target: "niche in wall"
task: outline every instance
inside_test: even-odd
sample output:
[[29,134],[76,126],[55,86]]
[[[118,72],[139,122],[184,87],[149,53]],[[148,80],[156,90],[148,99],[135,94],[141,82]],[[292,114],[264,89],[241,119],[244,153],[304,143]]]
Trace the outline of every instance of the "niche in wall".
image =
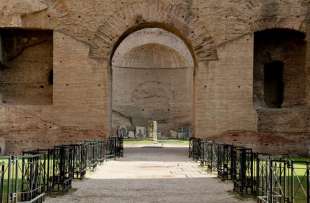
[[256,107],[273,108],[289,108],[303,105],[305,104],[306,82],[305,70],[306,48],[305,33],[287,29],[271,29],[258,32],[255,33],[254,38],[254,90],[253,88],[254,96],[254,102]]
[[0,29],[1,43],[0,86],[0,102],[7,104],[24,105],[47,105],[52,104],[53,96],[53,32],[49,30],[9,29],[4,29]]

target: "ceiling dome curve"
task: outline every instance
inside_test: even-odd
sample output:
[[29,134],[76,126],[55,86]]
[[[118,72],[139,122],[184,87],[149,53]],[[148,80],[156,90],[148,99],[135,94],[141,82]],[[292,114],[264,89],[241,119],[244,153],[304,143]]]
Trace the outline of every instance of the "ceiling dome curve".
[[153,43],[147,44],[133,48],[126,53],[122,56],[116,61],[114,61],[113,66],[121,67],[136,68],[186,68],[191,66],[184,57],[175,50],[169,47],[160,44]]

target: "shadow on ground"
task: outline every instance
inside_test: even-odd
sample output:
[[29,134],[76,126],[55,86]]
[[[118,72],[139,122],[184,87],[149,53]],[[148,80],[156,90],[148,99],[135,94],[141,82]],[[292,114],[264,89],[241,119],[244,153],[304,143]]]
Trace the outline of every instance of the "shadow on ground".
[[150,161],[171,162],[175,162],[179,161],[183,162],[186,161],[190,161],[189,157],[188,156],[188,148],[184,147],[171,147],[167,148],[159,147],[145,146],[143,147],[129,148],[125,148],[124,150],[124,157],[120,160],[118,161]]
[[207,173],[200,168],[198,163],[191,161],[188,157],[188,148],[129,148],[125,150],[125,156],[119,160],[111,160],[106,162],[94,172],[87,174],[87,179],[80,181],[74,181],[73,187],[77,190],[61,197],[47,199],[47,203],[67,203],[71,202],[84,203],[156,203],[236,203],[240,202],[249,203],[256,202],[250,199],[243,200],[239,199],[231,192],[233,188],[231,183],[225,183]]

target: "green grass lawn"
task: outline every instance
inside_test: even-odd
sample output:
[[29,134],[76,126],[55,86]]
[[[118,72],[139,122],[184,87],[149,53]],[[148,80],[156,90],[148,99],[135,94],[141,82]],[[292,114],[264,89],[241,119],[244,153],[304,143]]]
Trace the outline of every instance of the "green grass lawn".
[[[2,185],[2,202],[7,202],[8,194],[9,191],[13,193],[22,191],[22,183],[28,182],[27,181],[27,180],[22,181],[22,175],[24,170],[24,173],[29,174],[30,170],[29,165],[30,167],[31,163],[28,163],[27,159],[24,159],[24,160],[20,158],[16,161],[12,161],[11,167],[9,170],[9,157],[3,156],[4,157],[0,157],[0,166],[4,165],[4,171],[0,173],[2,176],[2,173],[4,177]],[[39,167],[44,167],[47,173],[48,167],[47,169],[48,165],[44,165],[44,159],[39,159]],[[50,166],[49,164],[50,170],[50,175],[52,171],[52,160],[50,160]],[[27,187],[29,187],[29,185],[24,185],[24,191],[27,191]],[[23,163],[25,164],[23,170]],[[29,175],[28,177],[24,177],[26,178],[30,178]],[[43,170],[43,168],[40,169]],[[43,181],[43,179],[40,180]],[[10,170],[10,175],[9,173]]]
[[[273,176],[273,180],[275,184],[276,181],[278,187],[274,187],[280,189],[279,185],[281,184],[283,190],[284,186],[284,182],[285,184],[286,191],[286,195],[288,196],[292,194],[294,195],[294,203],[304,203],[306,202],[307,182],[307,170],[307,163],[305,162],[310,162],[310,158],[291,158],[291,160],[299,162],[295,163],[294,164],[293,176],[292,173],[292,168],[286,168],[286,177]],[[268,179],[265,175],[259,178],[264,180]],[[250,171],[247,171],[247,176],[251,178],[251,175]],[[204,170],[209,171],[206,166],[202,166]],[[253,165],[256,166],[256,160]],[[256,176],[256,170],[253,175]],[[292,189],[291,185],[294,185],[293,189]],[[277,172],[278,174],[279,172],[279,167]],[[283,167],[282,169],[282,176],[283,174]],[[277,192],[281,193],[279,189]],[[265,164],[262,161],[261,164]],[[269,168],[268,171],[269,173]]]

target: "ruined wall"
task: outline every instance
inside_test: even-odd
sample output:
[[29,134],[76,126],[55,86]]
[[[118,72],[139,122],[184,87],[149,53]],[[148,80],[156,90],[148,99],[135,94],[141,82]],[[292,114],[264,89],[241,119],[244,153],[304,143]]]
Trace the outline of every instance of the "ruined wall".
[[[110,63],[111,56],[121,39],[131,32],[146,27],[160,27],[169,31],[180,37],[188,46],[195,60],[194,125],[195,135],[201,137],[211,136],[229,130],[248,130],[257,131],[257,118],[253,100],[253,86],[254,46],[253,33],[257,31],[272,28],[287,28],[303,32],[307,31],[308,2],[304,0],[246,0],[224,1],[212,0],[208,1],[196,0],[139,0],[127,1],[111,0],[107,1],[95,0],[14,0],[6,1],[2,0],[0,4],[0,27],[36,28],[53,30],[53,68],[54,76],[52,105],[20,105],[14,106],[3,103],[0,107],[0,134],[8,140],[8,145],[12,152],[23,148],[36,147],[67,141],[72,142],[86,138],[106,136],[110,134],[112,105]],[[306,58],[306,72],[309,76],[309,57]],[[310,89],[308,75],[306,81],[306,90]],[[288,125],[289,130],[294,131],[295,127]],[[305,91],[306,97],[309,98],[309,92]],[[306,98],[306,103],[305,109],[309,102]],[[279,129],[269,129],[274,131]]]
[[[112,96],[113,100],[112,104],[113,112],[113,128],[119,127],[115,125],[122,122],[114,118],[116,116],[124,121],[124,117],[129,118],[132,122],[130,127],[139,126],[143,126],[147,127],[150,121],[155,120],[159,121],[159,129],[165,137],[169,136],[169,131],[177,129],[181,127],[191,127],[192,123],[192,113],[193,69],[191,61],[187,62],[180,54],[173,49],[163,45],[151,43],[136,47],[123,54],[114,57],[112,69]],[[123,52],[120,49],[119,53]],[[124,115],[121,117],[118,115]]]
[[42,147],[49,147],[56,144],[77,142],[88,139],[101,138],[106,135],[106,128],[104,124],[106,118],[105,113],[106,105],[104,83],[106,74],[100,65],[95,61],[88,58],[88,47],[84,44],[63,34],[55,32],[53,40],[60,43],[54,43],[53,60],[53,70],[54,74],[53,91],[53,105],[18,105],[2,104],[0,111],[2,112],[0,118],[0,135],[6,139],[8,153],[15,152],[19,152],[24,149],[28,149]]
[[[283,30],[279,29],[274,31],[271,30],[263,32],[259,32],[255,35],[254,64],[254,98],[257,107],[267,107],[264,101],[264,65],[274,61],[278,61],[283,63],[283,71],[284,95],[282,108],[288,108],[305,105],[305,90],[306,86],[305,69],[305,59],[306,43],[304,40],[305,37],[303,33],[295,32],[291,30]],[[269,67],[270,70],[275,67]]]
[[160,129],[167,137],[170,129],[175,129],[182,127],[191,126],[192,120],[192,90],[191,69],[169,70],[143,70],[113,69],[113,78],[115,78],[113,85],[113,110],[131,118],[134,126],[147,126],[148,122],[153,119],[159,121],[161,124]]
[[195,127],[196,135],[200,137],[210,137],[229,130],[256,130],[256,113],[253,107],[252,97],[253,93],[253,52],[249,51],[253,49],[253,35],[246,35],[230,43],[224,45],[218,49],[218,52],[220,60],[215,62],[210,62],[207,67],[201,65],[195,75],[195,90],[196,99],[195,108],[198,127]]
[[[279,29],[261,32],[259,32],[255,35],[254,78],[254,98],[255,106],[258,111],[258,131],[263,132],[292,132],[308,132],[309,120],[306,115],[307,115],[309,111],[306,107],[306,87],[307,87],[305,62],[306,64],[306,47],[305,34],[291,30]],[[268,99],[265,94],[268,89],[264,88],[264,73],[269,69],[275,69],[276,67],[265,65],[275,61],[283,64],[282,82],[283,84],[283,102],[280,108],[272,108],[266,104],[265,100]]]
[[3,61],[0,71],[0,88],[1,102],[6,104],[17,105],[45,105],[52,104],[53,92],[53,35],[52,31],[42,31],[34,30],[26,31],[16,30],[1,30],[2,43]]

